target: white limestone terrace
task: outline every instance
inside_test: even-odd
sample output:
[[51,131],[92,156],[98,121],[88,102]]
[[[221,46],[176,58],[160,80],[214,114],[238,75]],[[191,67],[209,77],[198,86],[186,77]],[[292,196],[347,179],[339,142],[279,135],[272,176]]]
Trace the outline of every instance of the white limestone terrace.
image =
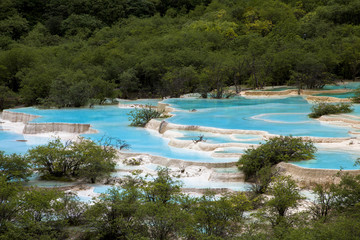
[[[152,156],[152,163],[175,168],[181,169],[185,166],[198,167],[205,167],[212,171],[202,171],[208,183],[214,183],[214,180],[227,182],[240,179],[239,173],[235,173],[223,172],[219,173],[211,169],[222,168],[234,168],[236,159],[243,153],[239,152],[225,152],[228,148],[244,149],[258,146],[254,143],[241,142],[241,137],[236,135],[243,135],[245,140],[247,135],[256,135],[258,139],[265,140],[277,135],[265,131],[251,130],[225,129],[213,127],[208,127],[189,125],[176,124],[165,121],[157,120],[151,120],[147,126],[150,131],[155,131],[163,137],[169,139],[168,144],[181,149],[186,148],[198,151],[209,152],[215,157],[234,158],[233,162],[223,163],[218,163],[226,165],[214,165],[208,162],[195,162],[178,160],[156,156]],[[335,138],[327,137],[302,137],[305,139],[311,140],[319,144],[324,148],[333,149],[356,150],[360,144],[357,138],[351,137],[339,137]],[[181,140],[177,138],[183,136],[179,131],[196,131],[202,133],[207,133],[228,136],[234,140],[233,142],[221,143],[200,142],[196,143],[192,140]],[[20,129],[23,122],[28,122],[33,116],[26,116],[20,117],[21,114],[16,114],[12,119],[17,122],[9,124],[19,124],[16,128]],[[48,131],[43,134],[50,134],[56,129],[50,124],[46,123],[44,128]],[[164,104],[160,106],[169,111],[175,110]],[[81,124],[84,130],[79,129],[79,132],[86,131],[87,124]],[[67,130],[73,134],[78,130]],[[141,153],[132,153],[136,157]],[[205,172],[212,173],[206,176]],[[59,124],[68,127],[67,124]],[[192,170],[188,170],[190,173]]]
[[26,134],[41,134],[45,136],[52,135],[61,135],[64,137],[72,135],[73,137],[81,134],[92,133],[96,133],[97,131],[91,128],[90,124],[70,123],[38,123],[30,122],[33,120],[42,116],[40,116],[23,113],[4,110],[1,115],[3,129],[8,129],[17,133]]

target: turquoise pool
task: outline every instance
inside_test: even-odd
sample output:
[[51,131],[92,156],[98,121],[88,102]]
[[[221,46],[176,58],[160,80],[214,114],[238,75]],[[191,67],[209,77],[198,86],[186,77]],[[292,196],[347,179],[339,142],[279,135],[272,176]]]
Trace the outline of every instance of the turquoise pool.
[[193,131],[175,131],[184,135],[181,137],[177,137],[177,139],[182,140],[198,140],[200,136],[203,136],[204,141],[211,144],[228,143],[236,142],[241,143],[257,144],[262,141],[262,140],[261,136],[257,135],[248,135],[236,134],[232,135],[216,134],[207,132]]
[[[197,125],[229,129],[258,130],[266,131],[272,134],[303,136],[330,137],[350,137],[349,128],[322,123],[316,120],[307,117],[312,105],[300,96],[283,98],[264,98],[248,99],[241,97],[223,100],[209,99],[168,99],[164,101],[176,109],[173,117],[166,120],[173,123],[189,125]],[[168,146],[169,139],[164,138],[155,131],[141,128],[129,127],[128,112],[132,110],[115,106],[96,106],[91,109],[84,108],[76,109],[49,109],[23,108],[11,110],[18,112],[40,115],[34,122],[56,122],[79,123],[90,123],[94,129],[99,130],[98,134],[83,135],[96,141],[105,135],[126,140],[131,146],[130,151],[135,152],[148,153],[154,155],[191,161],[208,162],[226,162],[238,160],[233,158],[215,158],[211,156],[211,152],[203,152],[192,150],[176,148]],[[316,168],[336,168],[353,169],[354,154],[338,154],[330,152],[318,152],[317,161],[309,161],[305,163],[296,163]],[[31,137],[27,136],[28,142],[17,142],[16,140],[25,139],[23,135],[0,130],[0,149],[10,153],[23,153],[32,146],[46,142],[46,138]],[[213,143],[235,142],[252,143],[258,143],[262,140],[256,135],[233,135],[232,139],[227,136],[212,134],[207,134],[208,142]],[[198,134],[188,132],[184,139],[192,140]],[[342,164],[329,163],[328,158],[341,159]],[[360,105],[354,105],[354,114],[360,116]],[[189,112],[194,108],[197,112]]]
[[[234,159],[213,158],[210,153],[204,153],[194,150],[180,149],[168,146],[168,141],[155,131],[134,127],[129,127],[128,115],[126,114],[132,110],[120,108],[116,106],[97,106],[91,109],[84,108],[78,109],[47,109],[47,110],[32,108],[26,108],[16,109],[12,111],[20,112],[43,116],[40,118],[34,119],[33,122],[54,122],[77,123],[90,123],[94,129],[100,132],[96,134],[87,134],[83,136],[96,140],[101,139],[104,135],[118,138],[126,141],[131,147],[131,152],[137,152],[148,153],[154,155],[159,155],[165,157],[192,161],[221,162],[231,161]],[[22,153],[31,146],[28,145],[23,147],[22,152],[18,151],[18,153]],[[12,145],[9,141],[7,145]]]
[[[169,119],[168,121],[176,124],[193,125],[231,129],[258,130],[267,131],[272,134],[302,136],[331,137],[349,137],[348,128],[344,127],[325,124],[313,119],[308,118],[307,114],[311,112],[311,105],[301,97],[290,97],[278,99],[269,98],[257,99],[249,99],[243,98],[223,100],[205,99],[169,99],[165,101],[181,111],[175,111],[175,116]],[[197,112],[190,112],[189,109],[197,109]]]
[[360,152],[349,151],[329,150],[319,150],[316,154],[316,158],[312,160],[296,162],[292,163],[296,165],[302,167],[324,169],[322,168],[331,169],[342,169],[346,170],[359,169],[360,167],[356,166],[354,166],[356,159],[360,157]]

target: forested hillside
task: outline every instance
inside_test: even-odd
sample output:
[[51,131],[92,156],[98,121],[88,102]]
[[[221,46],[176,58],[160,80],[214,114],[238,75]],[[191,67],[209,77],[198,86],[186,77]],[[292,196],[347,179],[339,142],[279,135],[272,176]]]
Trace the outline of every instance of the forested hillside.
[[266,85],[280,85],[290,83],[306,88],[317,88],[334,79],[354,79],[360,74],[360,0],[212,0],[84,0],[1,0],[0,7],[0,109],[16,104],[73,107],[83,106],[89,102],[100,103],[107,97],[119,97],[123,98],[175,96],[190,92],[204,93],[214,89],[218,90],[214,97],[222,97],[225,86],[244,84],[257,88]]

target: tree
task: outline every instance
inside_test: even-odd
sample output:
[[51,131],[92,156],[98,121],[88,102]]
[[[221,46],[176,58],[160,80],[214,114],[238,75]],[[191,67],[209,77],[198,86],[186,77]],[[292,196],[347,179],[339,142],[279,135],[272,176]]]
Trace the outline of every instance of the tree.
[[68,217],[71,216],[70,212],[65,214],[69,209],[70,202],[74,206],[78,203],[64,193],[54,189],[23,188],[19,183],[6,181],[3,177],[0,177],[0,239],[18,239],[22,240],[29,239],[62,239],[68,236],[64,228],[68,223]]
[[349,72],[352,79],[354,81],[359,74],[360,70],[360,56],[359,52],[360,46],[360,39],[359,37],[351,36],[353,37],[344,38],[343,40],[342,47],[341,45],[342,51],[341,56],[343,60],[344,75],[347,76]]
[[66,220],[62,214],[62,211],[65,207],[63,200],[64,193],[54,189],[42,189],[32,188],[27,191],[21,192],[18,200],[21,207],[16,214],[15,223],[5,236],[8,238],[19,239],[33,239],[46,238],[50,239],[53,238],[57,239],[66,237],[67,233],[64,229],[66,225]]
[[193,206],[191,212],[195,221],[191,226],[194,232],[187,232],[194,239],[228,239],[238,234],[240,230],[239,224],[242,222],[243,212],[251,209],[251,203],[243,193],[225,194],[220,197],[216,197],[214,192],[208,191],[202,197],[198,198],[196,202]]
[[87,179],[90,179],[91,183],[95,183],[98,178],[103,178],[109,176],[110,173],[114,171],[116,164],[114,160],[117,152],[115,148],[111,146],[100,146],[94,142],[90,140],[86,139],[81,139],[79,143],[73,144],[70,149],[75,152],[74,156],[80,164],[78,167],[78,173],[79,177],[83,177]]
[[312,112],[309,114],[307,115],[311,118],[318,118],[324,115],[335,114],[345,113],[349,113],[353,111],[352,106],[351,104],[345,103],[331,104],[327,103],[321,102],[317,104],[312,106]]
[[266,54],[267,49],[269,44],[267,38],[262,38],[250,36],[252,37],[249,40],[248,38],[249,44],[247,52],[247,67],[250,72],[250,77],[248,81],[251,86],[255,89],[263,88],[270,79],[269,79],[272,66],[271,63],[273,56],[272,54]]
[[95,235],[101,239],[148,239],[167,239],[178,235],[188,218],[185,213],[180,207],[178,203],[181,198],[179,181],[175,181],[170,177],[168,169],[157,169],[158,175],[153,181],[148,182],[138,177],[125,179],[120,188],[112,188],[105,194],[100,197],[100,201],[96,202],[89,210],[87,214],[91,226],[95,228]]
[[150,202],[160,202],[164,204],[168,202],[174,201],[174,197],[180,194],[180,189],[181,185],[179,181],[174,181],[170,175],[170,170],[167,168],[158,168],[157,171],[157,176],[153,181],[146,183],[148,184],[144,186],[144,192],[146,200]]
[[5,52],[0,55],[0,77],[2,75],[1,84],[6,86],[16,93],[20,90],[21,80],[19,77],[19,73],[26,69],[31,67],[35,64],[37,56],[36,51],[30,48],[24,47],[17,47]]
[[341,181],[338,185],[334,187],[335,201],[335,207],[340,210],[343,210],[347,209],[351,211],[351,209],[357,206],[357,205],[360,201],[360,175],[355,175],[355,176],[347,174],[343,174],[341,177]]
[[152,181],[148,182],[142,187],[144,194],[144,199],[145,203],[141,206],[141,213],[145,213],[142,217],[148,228],[149,234],[152,239],[157,239],[162,240],[176,238],[181,230],[186,226],[186,221],[188,218],[187,214],[181,208],[177,202],[182,196],[180,192],[181,183],[179,181],[173,180],[170,174],[170,170],[167,168],[157,168],[157,177]]
[[21,79],[21,88],[20,93],[25,104],[30,105],[36,105],[40,103],[40,99],[45,99],[49,97],[51,87],[53,79],[55,79],[59,73],[60,69],[54,67],[50,67],[46,64],[40,64],[42,65],[37,65],[22,72]]
[[1,91],[0,100],[0,110],[7,109],[5,108],[10,108],[16,105],[19,100],[16,94],[7,87],[5,86],[1,86],[0,84],[0,93]]
[[71,14],[66,20],[62,21],[61,26],[62,24],[62,28],[66,35],[71,36],[76,36],[76,35],[86,39],[86,38],[90,37],[95,30],[100,29],[105,25],[99,20],[95,17],[87,14],[76,15],[78,14]]
[[96,201],[94,205],[90,207],[86,213],[86,217],[94,231],[93,235],[100,239],[125,239],[139,237],[146,233],[146,229],[139,218],[138,213],[141,202],[141,192],[138,187],[138,183],[131,178],[122,188],[113,188],[107,191],[107,193],[100,196],[99,201]]
[[268,218],[273,226],[281,224],[286,223],[287,212],[291,208],[295,208],[298,204],[299,200],[304,199],[300,194],[296,184],[294,180],[289,176],[280,176],[275,178],[273,182],[269,189],[269,193],[273,196],[270,200],[266,202],[266,218]]
[[163,95],[167,94],[173,97],[178,97],[183,94],[190,92],[194,92],[195,89],[198,83],[198,74],[196,70],[193,66],[189,66],[187,67],[175,68],[170,70],[163,76],[162,81],[165,87],[165,91]]
[[72,84],[68,90],[68,95],[70,102],[69,101],[69,106],[75,107],[79,107],[84,106],[88,103],[91,96],[91,90],[90,85],[88,82],[84,81],[79,81],[81,82],[76,82]]
[[360,103],[360,88],[358,88],[354,91],[354,95],[356,95],[352,98],[351,99],[353,103]]
[[103,178],[109,175],[115,168],[114,158],[116,157],[116,151],[115,147],[109,145],[101,146],[88,139],[80,138],[77,142],[72,142],[62,143],[60,139],[56,139],[43,146],[38,146],[28,151],[28,157],[35,166],[38,171],[45,177],[66,178],[83,178],[88,179],[93,183],[99,178]]
[[0,236],[10,228],[11,228],[13,223],[14,223],[16,216],[17,213],[21,208],[20,202],[18,200],[18,195],[22,188],[20,184],[15,182],[9,182],[4,176],[0,176]]
[[266,167],[270,167],[278,163],[282,162],[308,160],[313,158],[316,148],[310,140],[305,142],[300,138],[289,136],[280,136],[271,138],[256,148],[248,148],[245,152],[241,157],[238,162],[239,169],[244,172],[247,179],[248,179],[256,175],[262,168]]
[[302,88],[305,87],[309,89],[320,88],[327,84],[335,82],[336,77],[335,75],[327,72],[326,66],[324,62],[325,60],[321,58],[320,54],[301,52],[298,56],[299,58],[294,69],[290,71],[290,75],[291,74],[289,83],[297,85],[299,93]]
[[163,112],[161,112],[149,105],[145,105],[147,106],[140,108],[136,108],[128,113],[129,117],[129,121],[131,121],[130,126],[137,126],[144,127],[151,119],[158,118],[162,117]]
[[266,193],[271,182],[274,178],[275,177],[279,175],[278,171],[273,169],[271,166],[268,165],[261,168],[261,169],[257,171],[254,177],[254,182],[251,186],[250,189],[252,193],[256,196],[256,195]]
[[136,75],[136,71],[132,68],[131,68],[127,70],[120,74],[119,74],[118,78],[120,82],[119,85],[121,92],[121,96],[124,98],[130,98],[133,96],[134,92],[136,92],[140,85],[139,80]]
[[13,16],[9,16],[5,19],[4,20],[0,20],[0,32],[1,32],[0,36],[3,35],[11,37],[13,39],[17,40],[28,31],[29,27],[28,20],[22,17],[18,14],[14,14]]
[[27,180],[27,179],[31,174],[30,166],[29,162],[27,158],[21,155],[15,154],[7,155],[2,151],[0,151],[0,176],[4,178],[5,178],[6,181],[16,181]]
[[330,213],[333,209],[335,204],[336,197],[335,192],[335,184],[328,184],[324,185],[316,184],[315,189],[314,187],[314,192],[316,195],[316,199],[313,206],[312,205],[311,210],[313,214],[315,219],[320,219],[325,221]]

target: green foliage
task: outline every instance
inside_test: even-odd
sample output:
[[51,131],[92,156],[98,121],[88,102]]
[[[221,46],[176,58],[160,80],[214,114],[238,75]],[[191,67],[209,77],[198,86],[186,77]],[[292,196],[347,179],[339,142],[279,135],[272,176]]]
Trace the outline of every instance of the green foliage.
[[100,239],[118,238],[123,239],[171,239],[183,237],[186,239],[228,239],[240,232],[240,225],[242,221],[243,212],[251,209],[251,203],[243,193],[228,194],[221,197],[216,197],[214,193],[207,192],[203,197],[196,198],[183,195],[180,191],[181,184],[171,178],[169,169],[160,167],[157,171],[157,176],[151,181],[146,181],[138,177],[125,179],[120,188],[113,188],[100,197],[100,201],[98,201],[87,211],[86,215],[93,231],[89,234]]
[[354,93],[355,96],[351,99],[353,103],[360,103],[360,88],[359,88],[355,90]]
[[350,210],[359,204],[360,200],[360,175],[353,175],[345,174],[341,176],[341,180],[339,184],[333,187],[332,191],[334,192],[335,198],[336,199],[334,205],[335,203],[336,208],[343,210],[344,209]]
[[163,112],[158,111],[158,110],[150,105],[146,105],[145,107],[137,108],[136,108],[128,113],[129,117],[129,121],[131,121],[130,126],[138,126],[143,127],[152,119],[157,118],[161,118],[163,113]]
[[145,197],[148,202],[159,202],[164,204],[166,203],[174,200],[173,197],[179,194],[181,185],[179,181],[173,180],[170,174],[170,170],[167,168],[158,168],[157,171],[157,176],[154,180],[150,182],[144,187],[144,191]]
[[313,143],[308,141],[304,142],[301,138],[298,138],[290,136],[282,136],[278,137],[274,137],[268,140],[263,144],[256,148],[248,148],[238,161],[239,169],[243,171],[248,179],[252,177],[257,175],[262,168],[266,167],[268,168],[278,163],[282,162],[308,160],[313,158],[316,148]]
[[21,206],[18,200],[18,194],[21,190],[22,188],[20,184],[18,183],[13,182],[9,182],[4,176],[1,176],[0,179],[0,235],[7,231],[10,226],[10,225],[14,220],[16,216],[17,210],[18,212]]
[[94,233],[90,233],[89,235],[94,235],[99,239],[111,239],[133,237],[140,235],[145,230],[142,225],[137,213],[139,209],[141,193],[134,182],[130,184],[125,185],[123,189],[113,188],[108,191],[107,194],[102,195],[98,201],[86,212],[86,218],[89,222],[91,227],[94,229]]
[[0,239],[63,239],[67,237],[65,228],[75,216],[72,211],[76,208],[77,210],[76,216],[80,216],[83,210],[75,205],[79,203],[75,198],[57,190],[51,189],[39,189],[35,188],[25,189],[21,187],[18,183],[8,182],[1,176],[0,181]]
[[3,86],[0,85],[0,93],[1,91],[0,100],[0,110],[2,110],[8,108],[14,107],[19,101],[18,96],[7,87]]
[[92,225],[95,229],[95,235],[101,239],[118,238],[123,239],[127,238],[138,239],[149,237],[152,239],[169,239],[170,236],[175,236],[175,234],[187,220],[185,213],[175,201],[180,197],[180,186],[178,182],[171,179],[168,169],[157,169],[158,175],[153,181],[147,182],[140,178],[129,178],[123,182],[122,188],[111,188],[106,195],[102,195],[99,201],[92,206],[87,213],[87,217]]
[[240,232],[239,224],[242,222],[244,210],[245,211],[251,210],[251,203],[243,193],[239,193],[231,195],[226,195],[216,198],[215,193],[208,191],[202,197],[198,198],[191,211],[195,223],[192,228],[188,233],[192,238],[201,239],[207,239],[206,236],[210,239],[228,239],[235,236]]
[[271,185],[269,188],[269,193],[274,197],[266,202],[265,207],[265,211],[259,213],[264,215],[262,216],[271,222],[272,226],[276,226],[280,225],[287,224],[288,216],[288,211],[290,208],[294,208],[298,206],[299,200],[303,199],[299,192],[297,185],[293,179],[289,176],[279,176],[273,180]]
[[266,193],[271,182],[272,182],[273,178],[277,176],[278,174],[278,172],[274,170],[273,169],[270,165],[263,166],[263,167],[257,171],[254,177],[254,182],[250,188],[250,191],[254,194],[254,198],[255,197],[260,194]]
[[18,39],[22,36],[28,31],[29,27],[27,19],[24,18],[17,14],[12,15],[14,16],[9,16],[5,19],[0,21],[0,29],[1,35],[9,36],[13,39]]
[[16,93],[20,92],[26,105],[43,105],[47,107],[71,107],[88,105],[90,99],[99,99],[101,104],[105,98],[121,97],[126,98],[137,98],[167,96],[175,96],[196,91],[207,97],[210,91],[215,99],[228,96],[224,91],[229,85],[245,83],[254,88],[261,88],[266,85],[296,84],[299,88],[318,88],[337,79],[356,79],[360,75],[359,40],[359,22],[357,16],[357,1],[315,1],[311,0],[293,1],[232,1],[188,0],[174,1],[137,0],[131,1],[115,0],[43,1],[3,0],[0,7],[0,70],[0,83]]
[[30,166],[29,162],[27,158],[21,155],[15,154],[7,155],[2,151],[0,151],[0,175],[1,177],[6,179],[6,181],[16,181],[27,180],[27,179],[31,174]]
[[323,185],[317,184],[314,189],[314,193],[316,194],[316,199],[313,206],[312,205],[311,210],[314,216],[314,218],[323,220],[325,221],[335,206],[336,199],[335,188],[335,184],[327,184]]
[[332,104],[326,103],[319,103],[317,104],[312,106],[312,114],[311,112],[308,116],[312,118],[318,118],[324,115],[335,114],[345,113],[349,113],[353,111],[352,107],[351,109],[351,104],[345,103]]
[[99,178],[103,178],[109,175],[114,170],[115,166],[116,149],[112,146],[109,145],[101,146],[88,139],[80,138],[77,142],[62,143],[59,138],[49,142],[47,145],[39,146],[29,150],[27,156],[37,169],[44,177],[49,176],[60,178],[84,178],[88,179],[93,183]]

